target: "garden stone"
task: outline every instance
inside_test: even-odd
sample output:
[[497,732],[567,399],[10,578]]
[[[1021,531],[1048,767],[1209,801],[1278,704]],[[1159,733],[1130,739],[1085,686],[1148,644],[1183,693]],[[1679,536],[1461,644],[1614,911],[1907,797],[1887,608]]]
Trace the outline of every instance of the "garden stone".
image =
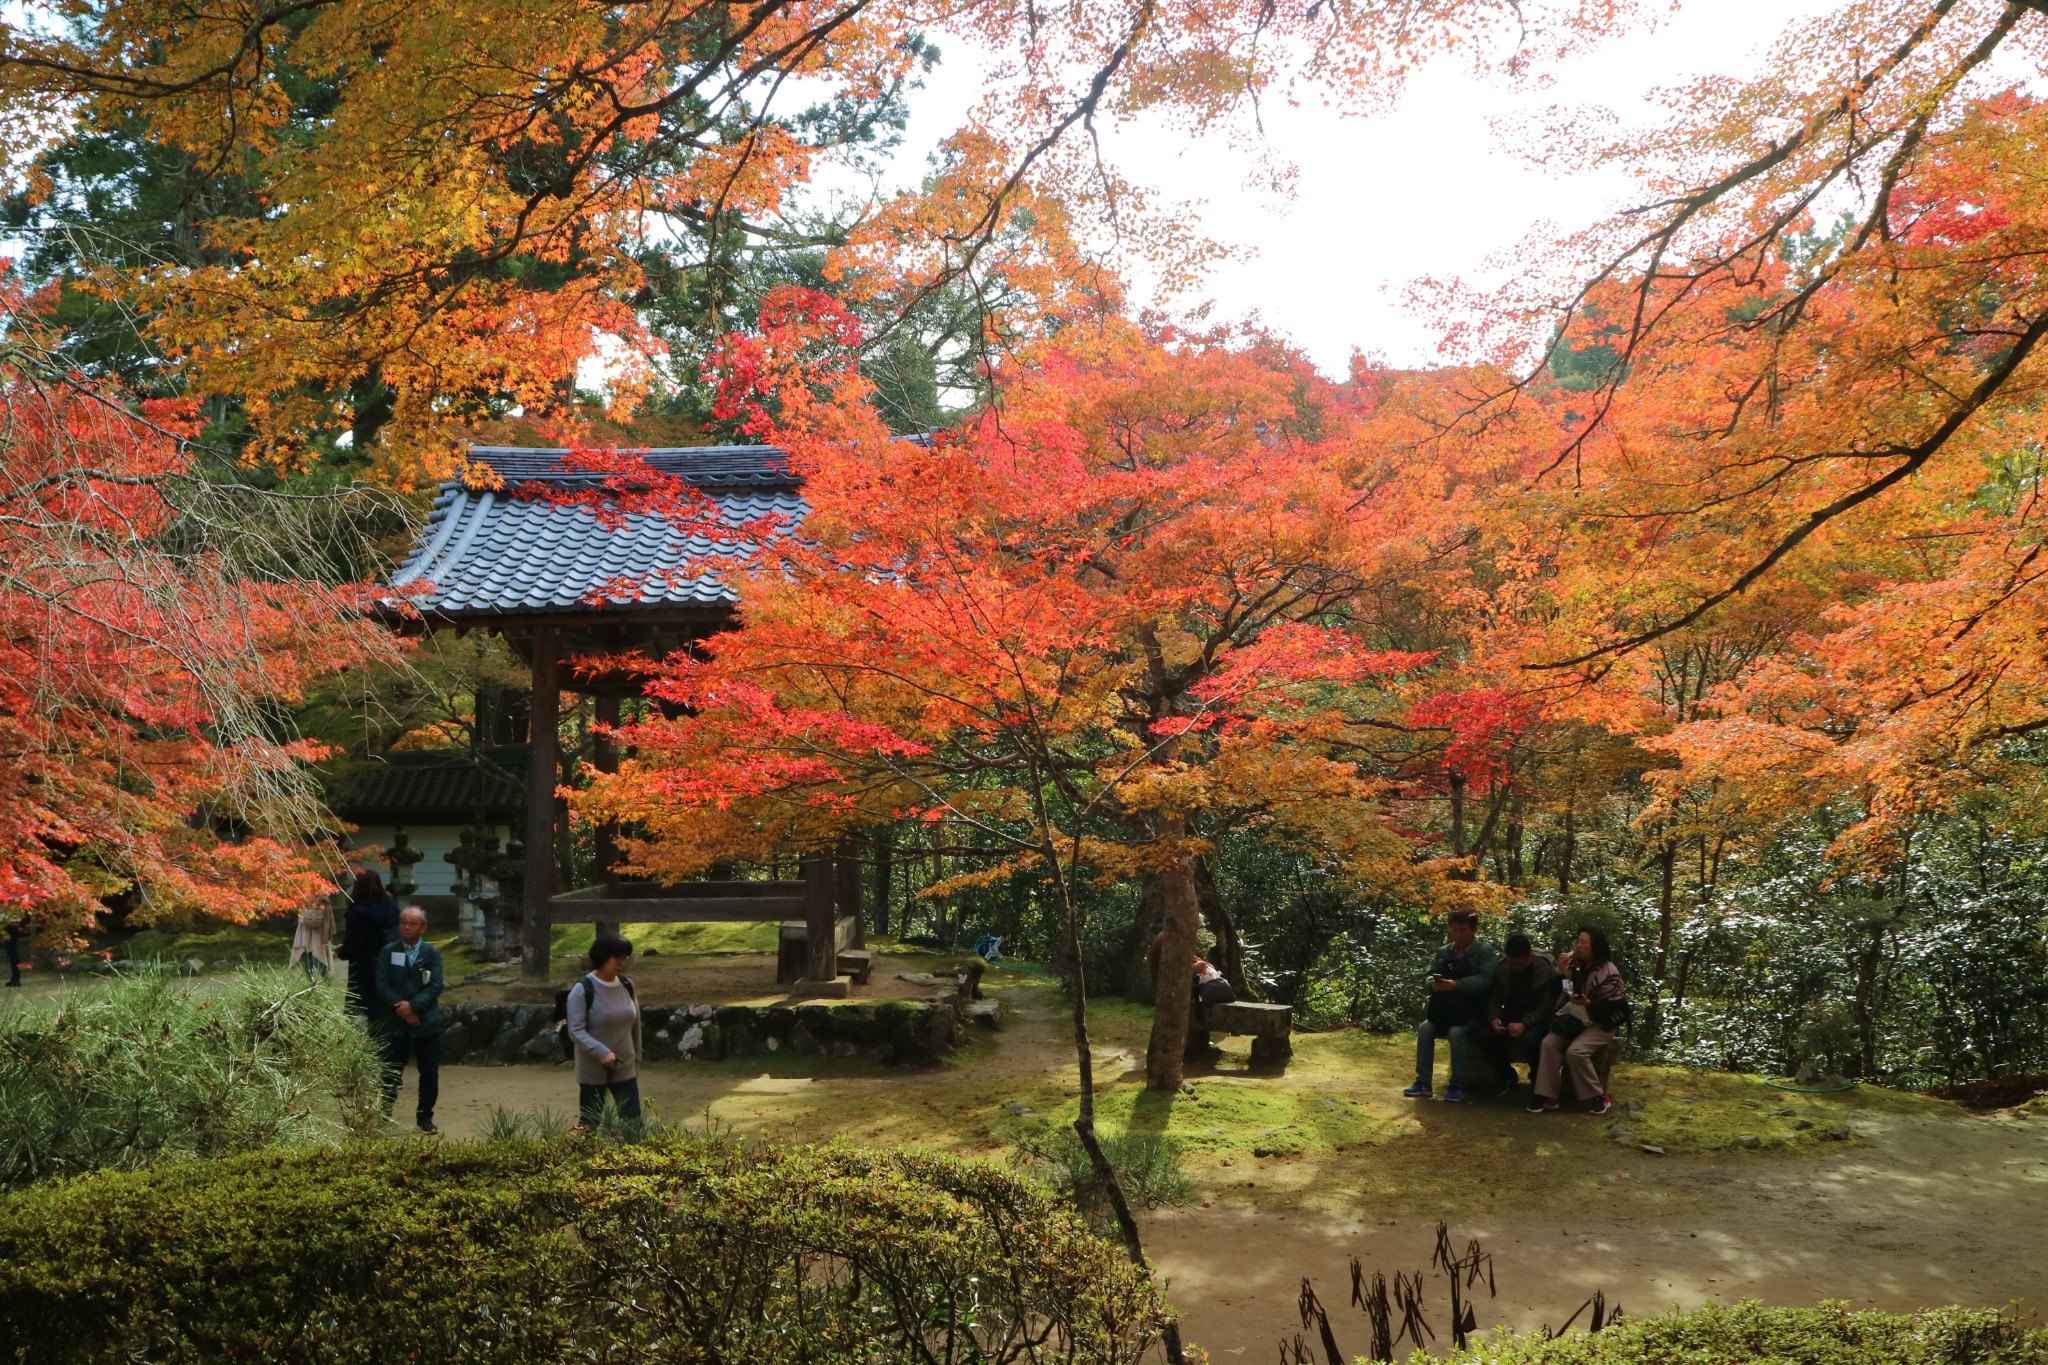
[[791,1032],[790,1047],[795,1054],[803,1056],[811,1056],[820,1055],[823,1051],[823,1047],[810,1029],[800,1022]]
[[454,1064],[459,1063],[470,1047],[470,1032],[467,1024],[459,1019],[447,1026],[442,1035],[442,1060],[444,1064]]
[[1773,1116],[1784,1117],[1789,1117],[1794,1116],[1798,1112],[1795,1108],[1789,1107],[1783,1107],[1769,1111]]
[[203,960],[195,958],[187,958],[180,965],[181,975],[193,976],[205,971],[205,964]]
[[832,1042],[829,1049],[832,1056],[839,1058],[850,1058],[856,1055],[858,1050],[854,1044],[844,1040]]
[[1642,1143],[1639,1148],[1644,1154],[1654,1156],[1663,1156],[1667,1153],[1663,1147],[1647,1143]]
[[1812,1120],[1801,1118],[1794,1121],[1792,1128],[1796,1131],[1804,1131],[1812,1129],[1814,1126]]
[[1738,1141],[1741,1147],[1752,1150],[1760,1148],[1762,1144],[1761,1138],[1755,1134],[1743,1134],[1738,1136]]
[[694,1004],[687,1007],[688,1015],[694,1019],[710,1019],[715,1011],[715,1007],[708,1004]]
[[492,1044],[491,1054],[501,1062],[510,1062],[516,1059],[535,1034],[547,1020],[548,1008],[540,1005],[527,1005],[517,1009]]
[[744,1021],[721,1025],[725,1041],[726,1056],[743,1057],[753,1055],[759,1051],[759,1044],[752,1031]]
[[1631,1131],[1622,1125],[1615,1125],[1610,1131],[1610,1139],[1620,1145],[1628,1145],[1635,1140]]
[[1033,1116],[1036,1112],[1031,1106],[1015,1100],[1007,1100],[1002,1103],[1002,1107],[1012,1115],[1022,1117]]
[[1847,1124],[1841,1124],[1830,1128],[1824,1132],[1823,1137],[1829,1140],[1841,1141],[1849,1139],[1852,1135],[1852,1130]]
[[532,1060],[553,1061],[562,1060],[560,1046],[554,1031],[550,1029],[543,1029],[536,1032],[527,1042],[521,1050],[521,1055]]
[[965,1006],[963,1012],[966,1021],[986,1029],[1000,1028],[1002,1019],[1002,1006],[1000,999],[988,997],[983,999],[969,1002]]
[[782,1044],[782,1040],[770,1034],[765,1040],[765,1044],[766,1050],[772,1053],[778,1051]]
[[704,1046],[707,1026],[700,1024],[693,1024],[685,1030],[675,1046],[675,1051],[679,1057],[688,1058]]

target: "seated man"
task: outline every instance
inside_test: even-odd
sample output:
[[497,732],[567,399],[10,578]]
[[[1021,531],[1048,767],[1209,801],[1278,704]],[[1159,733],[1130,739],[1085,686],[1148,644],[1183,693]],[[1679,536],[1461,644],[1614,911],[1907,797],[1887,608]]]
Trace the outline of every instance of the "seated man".
[[1453,911],[1448,920],[1449,942],[1437,951],[1430,970],[1427,1019],[1419,1026],[1415,1083],[1401,1093],[1413,1099],[1432,1095],[1435,1042],[1440,1036],[1449,1039],[1451,1072],[1445,1098],[1448,1103],[1463,1101],[1468,1040],[1487,1029],[1485,1005],[1501,955],[1489,945],[1477,939],[1477,916],[1468,911]]
[[1560,979],[1556,969],[1546,956],[1535,954],[1527,934],[1514,933],[1505,940],[1505,959],[1496,967],[1489,994],[1488,1028],[1477,1039],[1496,1076],[1495,1099],[1509,1094],[1517,1084],[1515,1061],[1529,1065],[1533,1081],[1542,1039],[1558,999]]

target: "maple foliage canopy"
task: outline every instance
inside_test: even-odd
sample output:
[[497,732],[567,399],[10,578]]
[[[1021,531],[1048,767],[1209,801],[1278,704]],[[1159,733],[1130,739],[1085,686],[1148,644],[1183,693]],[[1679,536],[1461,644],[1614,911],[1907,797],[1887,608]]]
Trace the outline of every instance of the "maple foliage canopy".
[[[266,572],[280,562],[259,549],[237,491],[200,477],[182,438],[192,419],[186,404],[130,404],[61,370],[8,285],[0,363],[0,917],[31,917],[51,944],[77,942],[107,903],[124,907],[133,923],[184,922],[208,916],[235,922],[294,911],[332,891],[331,869],[319,857],[326,816],[301,771],[314,752],[293,739],[279,709],[301,700],[311,680],[392,649],[384,633],[343,623],[354,601],[343,592]],[[305,546],[292,544],[283,558],[303,560]]]
[[766,0],[756,3],[415,0],[255,0],[207,10],[156,0],[105,6],[65,0],[7,17],[0,114],[10,152],[27,157],[47,142],[58,106],[92,130],[140,119],[149,139],[190,156],[196,175],[233,171],[258,209],[203,222],[204,260],[104,264],[91,282],[110,297],[135,298],[191,394],[235,394],[253,426],[257,452],[291,465],[320,434],[387,429],[385,473],[401,482],[448,471],[466,423],[516,407],[534,419],[567,420],[580,362],[606,349],[614,415],[627,413],[658,375],[662,351],[639,312],[654,264],[689,240],[802,238],[792,199],[916,72],[934,36],[985,56],[988,91],[922,186],[879,201],[830,246],[825,273],[847,297],[914,302],[951,278],[1000,279],[1009,307],[985,326],[1026,341],[1046,323],[1117,304],[1118,288],[1092,249],[1110,238],[1177,278],[1204,253],[1175,216],[1149,212],[1142,188],[1104,168],[1087,141],[1098,125],[1161,110],[1193,130],[1230,126],[1263,96],[1315,91],[1356,107],[1385,97],[1408,67],[1449,47],[1486,55],[1505,37],[1525,57],[1612,20],[1617,0],[1404,0],[1396,4],[1218,5],[1111,0],[1048,8],[1012,0],[933,6],[921,0]]

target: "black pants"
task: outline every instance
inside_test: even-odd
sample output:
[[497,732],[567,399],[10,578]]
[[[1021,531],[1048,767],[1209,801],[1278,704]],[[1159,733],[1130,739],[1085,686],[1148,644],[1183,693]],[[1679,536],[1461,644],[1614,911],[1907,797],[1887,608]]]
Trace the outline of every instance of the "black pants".
[[1481,1030],[1475,1031],[1473,1038],[1493,1069],[1497,1080],[1513,1079],[1512,1065],[1519,1063],[1528,1067],[1533,1080],[1542,1042],[1547,1030],[1544,1026],[1527,1031],[1518,1039],[1494,1030],[1490,1022]]
[[374,961],[368,962],[349,960],[347,966],[345,1005],[348,1012],[366,1018],[370,1013],[370,1002],[375,999],[374,975],[375,971]]
[[20,986],[20,969],[27,956],[25,946],[28,936],[11,931],[7,937],[7,945],[10,974],[7,986]]
[[404,1067],[409,1053],[418,1072],[417,1118],[420,1123],[431,1122],[438,1097],[442,1039],[440,1034],[409,1038],[401,1029],[386,1033],[384,1040],[384,1104],[387,1115],[393,1109],[401,1086]]
[[622,1081],[599,1084],[579,1084],[579,1121],[586,1126],[597,1126],[603,1119],[607,1094],[612,1099],[618,1117],[622,1120],[637,1122],[642,1116],[637,1078]]

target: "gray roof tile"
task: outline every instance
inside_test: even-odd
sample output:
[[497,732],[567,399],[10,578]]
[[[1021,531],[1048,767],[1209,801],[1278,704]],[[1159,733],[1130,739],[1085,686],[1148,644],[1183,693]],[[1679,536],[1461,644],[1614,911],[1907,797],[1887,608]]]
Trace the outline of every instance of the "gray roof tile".
[[[607,528],[592,511],[519,496],[519,488],[530,483],[568,489],[595,485],[599,476],[561,468],[562,450],[471,447],[471,462],[489,466],[507,485],[502,491],[444,483],[416,549],[393,576],[393,587],[431,583],[431,590],[407,598],[420,612],[442,616],[567,610],[605,604],[614,610],[647,607],[731,608],[735,600],[722,575],[682,571],[694,559],[738,555],[742,550],[648,515],[629,516],[617,528]],[[774,515],[794,524],[807,508],[779,450],[758,445],[642,451],[653,468],[679,476],[717,502],[733,528]]]

